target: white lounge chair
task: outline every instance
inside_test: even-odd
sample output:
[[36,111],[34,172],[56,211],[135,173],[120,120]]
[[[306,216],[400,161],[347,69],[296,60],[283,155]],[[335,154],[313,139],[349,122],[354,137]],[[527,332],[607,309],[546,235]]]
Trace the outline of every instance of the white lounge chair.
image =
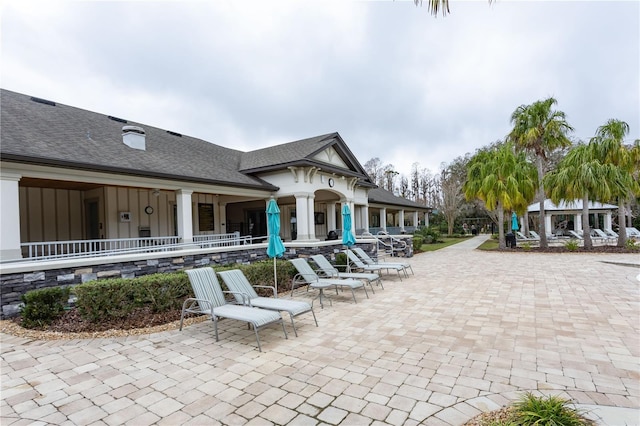
[[572,238],[578,239],[580,240],[584,239],[582,238],[584,237],[577,232],[573,230],[569,230],[568,232]]
[[351,250],[344,251],[348,258],[349,266],[352,270],[365,272],[374,273],[381,275],[383,269],[389,271],[389,269],[395,269],[398,273],[399,278],[402,282],[402,275],[406,276],[406,272],[403,266],[398,264],[388,267],[390,265],[379,265],[377,264],[373,265],[365,264],[364,261]]
[[[312,306],[307,302],[276,298],[275,287],[259,285],[253,286],[247,279],[243,272],[238,269],[232,270],[222,271],[218,273],[229,290],[233,292],[235,298],[238,303],[245,303],[248,299],[248,305],[251,306],[280,312],[281,311],[289,313],[294,332],[297,338],[297,332],[294,321],[294,317],[308,312],[312,313],[316,326],[318,326],[317,320]],[[256,293],[255,288],[267,288],[272,290],[274,297],[261,297]]]
[[372,283],[376,282],[384,289],[380,275],[375,273],[353,272],[341,272],[336,268],[322,255],[312,255],[311,258],[318,267],[318,271],[322,274],[323,277],[332,278],[348,278],[366,281],[370,286],[373,293],[375,294]]
[[234,292],[223,292],[212,267],[205,267],[185,271],[188,276],[196,298],[186,298],[181,312],[180,331],[182,329],[185,313],[192,313],[210,315],[214,323],[216,341],[219,341],[218,330],[218,318],[227,318],[246,322],[253,326],[259,350],[262,351],[257,330],[273,324],[281,323],[285,337],[288,338],[282,317],[279,312],[242,305],[230,304],[225,300],[224,293],[232,294]]
[[401,265],[406,276],[408,276],[407,270],[411,270],[412,276],[414,273],[411,265],[409,262],[397,260],[393,262],[380,262],[375,259],[371,258],[362,248],[358,247],[353,247],[353,251],[368,265],[378,265],[384,268],[388,266],[390,270],[391,269],[395,269],[395,267],[390,265]]
[[616,238],[609,235],[602,230],[597,228],[593,229],[592,230],[592,236],[597,238],[600,239],[606,243],[616,240],[614,239]]
[[612,230],[610,229],[603,229],[603,232],[609,236],[614,238],[618,238],[618,234]]
[[634,237],[640,237],[640,232],[637,228],[633,227],[626,227],[627,237],[629,238]]
[[291,298],[293,296],[296,286],[303,285],[308,285],[309,287],[319,289],[319,297],[322,308],[323,289],[334,287],[337,295],[338,288],[348,287],[351,290],[354,303],[357,303],[355,295],[354,289],[361,288],[364,290],[367,298],[369,297],[366,289],[364,285],[361,281],[352,279],[330,278],[323,278],[319,277],[309,264],[306,259],[300,258],[289,260],[294,266],[298,272],[292,281],[292,285]]

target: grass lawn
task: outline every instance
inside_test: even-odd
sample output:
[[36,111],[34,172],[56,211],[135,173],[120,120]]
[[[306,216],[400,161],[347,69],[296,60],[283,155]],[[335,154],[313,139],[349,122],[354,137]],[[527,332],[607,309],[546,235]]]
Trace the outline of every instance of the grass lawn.
[[488,239],[482,244],[477,248],[480,250],[497,250],[499,246],[499,244],[498,240],[494,239]]
[[[421,247],[421,251],[424,252],[435,251],[448,246],[465,241],[468,238],[460,238],[440,237],[443,242],[439,242],[434,244],[423,244]],[[497,248],[497,242],[496,245]]]

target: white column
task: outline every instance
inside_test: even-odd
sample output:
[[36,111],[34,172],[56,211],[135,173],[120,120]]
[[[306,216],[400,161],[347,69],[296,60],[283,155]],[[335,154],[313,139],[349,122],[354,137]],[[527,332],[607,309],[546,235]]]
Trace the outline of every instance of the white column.
[[425,212],[425,226],[428,227],[430,226],[429,221],[429,212]]
[[582,221],[582,215],[580,214],[576,214],[574,218],[574,231],[580,233],[578,232],[583,230]]
[[604,220],[604,229],[610,230],[611,228],[612,230],[612,216],[610,211],[609,211],[607,212],[606,212]]
[[193,191],[187,190],[176,190],[177,217],[178,225],[177,223],[178,236],[181,237],[183,243],[189,243],[193,242],[192,203],[192,195]]
[[337,229],[336,224],[336,203],[334,202],[328,202],[327,205],[327,214],[326,216],[327,232]]
[[599,228],[599,217],[598,213],[593,213],[594,220],[594,224],[593,228]]
[[369,212],[368,205],[365,205],[361,207],[363,220],[362,225],[362,226],[366,232],[369,232]]
[[417,230],[419,223],[418,215],[418,211],[415,211],[413,214],[413,225],[416,230]]
[[[353,213],[352,212],[351,230],[351,231],[355,238],[356,231],[355,233],[355,230],[356,229],[355,222],[355,218],[353,217]],[[355,204],[353,201],[349,201],[348,203],[349,205],[350,211],[353,212],[355,212]]]
[[403,232],[405,231],[404,224],[404,209],[401,209],[399,212],[399,221],[400,231]]
[[386,231],[387,227],[386,218],[387,220],[387,213],[386,208],[381,208],[380,211],[380,228],[385,231]]
[[552,234],[554,229],[552,226],[551,215],[550,213],[545,213],[545,223],[546,233],[548,234]]
[[0,258],[4,260],[10,260],[22,258],[20,245],[21,241],[20,232],[20,214],[19,187],[18,183],[21,178],[21,175],[2,173],[0,180]]
[[307,201],[308,193],[301,193],[297,194],[294,194],[296,201],[297,234],[297,240],[309,240],[309,229],[308,212],[308,208]]
[[314,219],[315,207],[314,203],[315,199],[315,194],[309,194],[307,200],[307,220],[309,225],[308,240],[316,240],[315,231],[315,223]]

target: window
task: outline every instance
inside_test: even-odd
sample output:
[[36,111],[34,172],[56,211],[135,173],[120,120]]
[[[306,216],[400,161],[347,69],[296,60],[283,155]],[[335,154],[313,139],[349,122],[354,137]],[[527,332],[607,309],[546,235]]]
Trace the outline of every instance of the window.
[[199,232],[214,231],[214,223],[213,204],[198,203]]

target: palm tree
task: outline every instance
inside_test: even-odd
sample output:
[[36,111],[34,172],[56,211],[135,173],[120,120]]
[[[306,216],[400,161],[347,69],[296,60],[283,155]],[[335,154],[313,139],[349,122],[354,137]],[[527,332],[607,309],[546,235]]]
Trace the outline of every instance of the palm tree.
[[596,135],[592,140],[596,147],[596,154],[600,161],[605,163],[614,165],[621,174],[623,185],[618,192],[611,194],[618,199],[618,222],[620,227],[618,235],[618,247],[624,247],[626,243],[625,216],[625,206],[626,202],[634,193],[638,194],[640,190],[638,182],[638,175],[640,168],[640,143],[636,140],[633,146],[625,146],[623,142],[625,137],[629,132],[629,126],[626,122],[615,119],[609,119],[605,125],[601,126],[597,129]]
[[566,121],[564,112],[551,109],[557,102],[555,98],[551,97],[545,100],[537,101],[530,105],[522,105],[517,108],[512,115],[511,120],[514,126],[508,137],[510,141],[514,142],[516,147],[520,149],[535,155],[536,163],[540,207],[539,214],[540,247],[544,248],[548,247],[546,234],[544,202],[546,195],[543,179],[545,172],[545,166],[550,154],[557,149],[569,146],[571,143],[567,137],[567,133],[574,130]]
[[591,230],[589,222],[589,200],[608,200],[620,187],[620,175],[616,167],[611,164],[603,164],[597,157],[596,153],[598,148],[597,143],[592,141],[589,145],[582,144],[575,147],[565,156],[556,169],[545,176],[544,183],[550,190],[549,196],[554,203],[558,204],[560,200],[568,200],[583,199],[582,219],[584,243],[585,249],[591,249],[593,246],[590,234]]
[[478,152],[471,160],[464,188],[465,197],[469,200],[477,198],[484,202],[486,209],[490,211],[497,210],[500,249],[506,249],[504,229],[504,209],[523,212],[534,196],[536,187],[535,169],[532,164],[527,161],[524,153],[516,153],[514,147],[510,142],[494,148]]
[[[448,13],[450,13],[449,6],[449,0],[427,0],[428,10],[433,16],[437,16],[438,12],[442,12],[443,17]],[[414,0],[415,6],[422,5],[423,0]],[[493,0],[489,0],[490,4]]]

